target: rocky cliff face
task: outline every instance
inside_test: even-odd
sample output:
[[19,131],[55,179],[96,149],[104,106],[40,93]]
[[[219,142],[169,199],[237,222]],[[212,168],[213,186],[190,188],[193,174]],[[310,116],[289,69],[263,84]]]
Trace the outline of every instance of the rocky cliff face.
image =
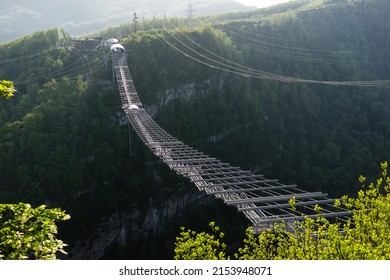
[[182,212],[188,207],[192,205],[198,207],[203,204],[213,203],[205,194],[198,192],[193,192],[178,196],[172,196],[166,201],[158,205],[153,205],[148,209],[146,213],[141,213],[136,207],[132,212],[122,213],[112,213],[102,218],[102,220],[97,231],[92,234],[87,240],[78,240],[69,253],[68,259],[100,259],[105,255],[107,248],[114,244],[119,245],[125,249],[132,244],[127,241],[138,239],[144,235],[153,236],[155,237],[165,232],[169,228],[173,221],[179,220],[183,218]]
[[163,107],[169,104],[175,100],[180,99],[186,102],[190,102],[191,98],[197,98],[202,97],[209,94],[214,90],[221,90],[223,87],[226,79],[226,75],[218,75],[220,76],[215,76],[206,80],[201,83],[192,82],[162,91],[157,94],[157,99],[154,105],[146,107],[149,114],[153,116],[157,113],[158,109]]

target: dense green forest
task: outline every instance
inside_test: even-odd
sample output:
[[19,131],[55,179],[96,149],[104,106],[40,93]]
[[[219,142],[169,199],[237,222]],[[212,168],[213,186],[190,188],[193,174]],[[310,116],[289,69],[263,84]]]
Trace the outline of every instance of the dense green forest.
[[[274,8],[196,20],[187,29],[184,21],[166,19],[151,22],[146,30],[135,33],[130,24],[122,26],[129,65],[139,95],[146,108],[154,112],[156,120],[170,133],[198,149],[227,162],[280,180],[285,183],[296,183],[303,189],[324,191],[333,196],[357,194],[359,174],[378,177],[378,163],[390,159],[389,91],[387,87],[336,86],[316,84],[288,83],[245,77],[207,66],[211,60],[200,63],[183,54],[196,55],[180,42],[184,43],[205,56],[211,56],[202,47],[224,58],[264,71],[299,78],[331,81],[388,79],[390,50],[386,47],[390,39],[388,16],[390,5],[386,0],[356,1],[297,1]],[[107,49],[101,48],[89,53],[58,47],[70,38],[62,30],[46,30],[0,46],[0,79],[13,81],[17,91],[11,99],[0,98],[0,203],[28,202],[36,206],[42,204],[63,208],[73,218],[60,226],[60,235],[69,246],[71,253],[68,257],[89,257],[97,234],[111,229],[103,226],[119,215],[119,226],[126,231],[124,244],[113,237],[105,244],[108,249],[100,258],[172,258],[174,239],[182,225],[201,230],[212,220],[229,230],[227,240],[233,244],[249,223],[234,210],[202,195],[188,182],[172,173],[147,150],[128,126],[121,111],[118,91],[111,81],[111,67]],[[185,202],[164,222],[158,220],[161,230],[146,227],[150,211],[181,199]],[[190,97],[182,89],[191,84],[193,93]],[[172,88],[177,93],[174,99],[166,96]],[[135,218],[125,223],[126,214]],[[85,251],[72,254],[78,247]],[[108,36],[113,29],[101,33]]]
[[[349,87],[276,82],[229,76],[221,92],[188,102],[179,101],[161,110],[159,116],[163,127],[169,128],[187,142],[195,144],[200,149],[237,165],[264,173],[288,183],[296,182],[301,186],[311,190],[321,190],[337,196],[347,193],[356,193],[356,178],[364,171],[373,176],[377,171],[377,163],[387,159],[389,155],[389,91],[387,87]],[[389,31],[386,24],[389,5],[384,1],[341,1],[335,7],[332,1],[332,5],[319,7],[287,16],[283,15],[276,25],[261,19],[261,14],[247,15],[253,20],[247,21],[237,20],[216,27],[225,31],[251,67],[262,70],[294,77],[327,81],[388,79],[390,54],[388,49]]]

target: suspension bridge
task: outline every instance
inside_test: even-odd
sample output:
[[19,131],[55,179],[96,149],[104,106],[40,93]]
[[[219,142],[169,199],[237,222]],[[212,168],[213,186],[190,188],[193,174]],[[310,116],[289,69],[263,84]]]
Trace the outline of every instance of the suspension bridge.
[[[226,205],[235,207],[249,219],[256,233],[260,232],[270,227],[276,222],[285,221],[288,228],[292,228],[294,221],[299,221],[307,217],[315,217],[320,216],[345,220],[350,213],[345,209],[333,206],[335,199],[329,198],[326,193],[318,192],[307,192],[294,185],[283,184],[276,179],[268,179],[264,177],[223,162],[194,149],[174,137],[160,127],[144,109],[134,85],[126,59],[125,48],[118,43],[111,46],[113,70],[117,83],[124,111],[131,125],[145,145],[158,157],[173,170],[178,174],[188,178],[199,190],[223,200]],[[294,207],[291,206],[290,200],[294,200]],[[319,212],[317,206],[321,207]]]

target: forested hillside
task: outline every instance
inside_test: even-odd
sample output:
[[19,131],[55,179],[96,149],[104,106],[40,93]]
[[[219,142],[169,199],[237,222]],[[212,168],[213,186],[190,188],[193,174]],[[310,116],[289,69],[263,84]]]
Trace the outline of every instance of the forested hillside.
[[[119,95],[115,85],[111,83],[111,66],[105,67],[104,57],[110,49],[99,49],[87,55],[74,50],[58,48],[66,34],[55,29],[35,34],[2,46],[1,51],[1,75],[6,79],[14,81],[17,92],[11,99],[0,99],[1,108],[0,133],[0,167],[1,203],[27,202],[37,205],[44,204],[65,209],[73,218],[62,226],[60,233],[66,243],[70,245],[70,258],[102,258],[109,247],[113,246],[107,254],[112,257],[143,258],[166,258],[173,255],[166,246],[173,248],[173,241],[182,223],[207,225],[207,221],[220,211],[221,205],[205,198],[188,183],[176,176],[154,158],[130,131],[121,108]],[[133,66],[137,87],[146,94],[143,98],[150,105],[159,90],[187,83],[193,77],[186,70],[172,80],[155,78],[160,74],[164,61],[156,61],[155,55],[164,60],[163,51],[175,56],[174,52],[149,33],[133,37],[124,42],[134,55],[145,51],[152,54],[149,61],[134,60]],[[177,67],[200,73],[196,81],[208,80],[210,72],[195,63],[190,64],[185,60],[179,59]],[[128,251],[117,253],[116,242],[123,245],[132,242]],[[122,226],[125,233],[119,241],[115,230],[121,231]],[[167,235],[167,245],[157,239]],[[191,207],[201,208],[194,213],[190,212]],[[211,37],[210,43],[219,40]],[[235,214],[234,208],[226,210]],[[132,46],[125,43],[130,39]],[[115,229],[112,228],[111,222],[115,223]],[[97,244],[103,242],[102,249]]]
[[[389,41],[390,27],[387,23],[390,3],[384,0],[358,1],[297,1],[276,8],[195,20],[188,29],[185,22],[167,19],[150,23],[148,29],[135,33],[126,25],[122,43],[127,50],[129,66],[142,102],[166,130],[197,149],[230,163],[287,183],[296,183],[303,189],[324,191],[333,196],[357,193],[359,174],[377,177],[379,161],[389,160],[390,152],[390,93],[387,87],[338,86],[309,83],[281,82],[247,77],[211,67],[212,61],[204,59],[214,53],[213,59],[226,62],[221,57],[249,67],[290,77],[326,81],[377,80],[388,79],[390,50],[386,47]],[[0,98],[0,203],[28,202],[34,205],[46,204],[66,210],[73,218],[60,227],[60,234],[69,247],[69,258],[172,258],[174,238],[182,225],[195,229],[205,228],[210,220],[216,220],[227,234],[227,240],[233,244],[248,222],[232,208],[204,197],[193,186],[164,166],[146,149],[129,127],[122,112],[118,90],[112,83],[108,49],[100,48],[88,54],[57,46],[70,39],[64,31],[48,30],[0,46],[0,80],[13,80],[17,91],[11,99]],[[196,54],[184,45],[189,46],[204,56]],[[108,36],[112,29],[101,33]]]
[[[196,144],[199,148],[227,161],[278,178],[287,183],[296,182],[301,186],[311,190],[321,190],[333,195],[356,192],[356,178],[364,171],[372,175],[377,173],[375,164],[388,158],[389,154],[389,89],[385,87],[351,87],[296,83],[284,83],[228,76],[223,92],[187,103],[173,104],[160,112],[163,127],[170,127],[188,142]],[[300,6],[289,4],[298,10],[276,11],[278,16],[271,17],[255,11],[245,15],[252,20],[236,20],[223,24],[217,24],[217,28],[223,30],[242,54],[249,67],[292,77],[328,81],[369,80],[389,79],[390,70],[388,60],[390,56],[387,46],[390,39],[387,13],[390,7],[386,1],[369,1],[302,1]],[[327,2],[329,5],[318,5],[319,2]],[[194,139],[197,134],[201,140]]]

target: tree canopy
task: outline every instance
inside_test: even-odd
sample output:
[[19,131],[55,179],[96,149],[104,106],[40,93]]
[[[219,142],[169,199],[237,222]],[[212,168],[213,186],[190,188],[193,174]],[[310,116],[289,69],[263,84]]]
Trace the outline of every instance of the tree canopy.
[[49,209],[44,205],[34,208],[30,204],[24,203],[16,204],[0,204],[0,259],[12,260],[33,259],[56,259],[57,252],[65,254],[64,247],[67,246],[63,241],[56,238],[57,232],[57,222],[67,220],[71,217],[59,208]]
[[16,90],[15,90],[13,82],[6,80],[2,80],[0,83],[0,96],[5,98],[7,99],[11,98],[14,94]]

